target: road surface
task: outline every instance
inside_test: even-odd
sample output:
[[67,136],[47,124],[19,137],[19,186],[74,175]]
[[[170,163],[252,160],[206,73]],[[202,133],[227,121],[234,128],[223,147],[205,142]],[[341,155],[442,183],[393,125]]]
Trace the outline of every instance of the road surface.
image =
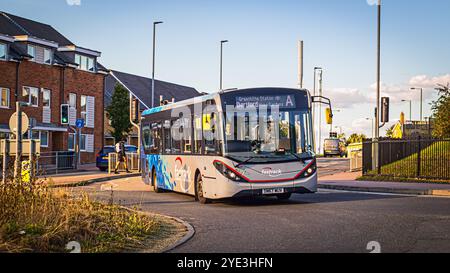
[[[153,192],[137,178],[132,178],[121,181],[115,181],[114,201],[126,206],[140,206],[143,210],[161,213],[182,218],[194,226],[196,233],[192,239],[173,251],[193,253],[230,252],[234,253],[249,252],[265,253],[270,252],[292,252],[296,253],[313,252],[325,253],[336,252],[367,253],[367,243],[374,241],[380,244],[382,252],[450,252],[450,198],[441,198],[331,191],[321,190],[316,194],[296,195],[289,201],[281,202],[273,198],[263,198],[216,202],[206,206],[195,202],[193,197],[174,193],[165,193],[157,194]],[[106,201],[112,195],[107,191],[100,191],[102,184],[95,184],[82,189]],[[342,163],[340,159],[337,161],[325,162],[333,169]]]

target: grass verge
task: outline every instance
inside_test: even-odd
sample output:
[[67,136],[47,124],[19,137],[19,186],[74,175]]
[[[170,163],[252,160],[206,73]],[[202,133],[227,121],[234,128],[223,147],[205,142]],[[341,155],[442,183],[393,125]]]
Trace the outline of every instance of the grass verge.
[[146,215],[139,212],[126,210],[118,206],[91,201],[87,195],[83,194],[75,198],[62,189],[50,189],[45,186],[26,183],[8,183],[0,185],[0,252],[35,252],[44,253],[51,252],[62,253],[67,252],[66,245],[72,241],[78,242],[83,253],[144,252],[155,252],[166,247],[181,232],[181,228],[172,221],[161,216],[153,215]]
[[[442,141],[435,143],[421,151],[420,175],[423,177],[432,177],[441,178],[448,177],[450,166],[450,141]],[[408,182],[413,182],[434,181],[438,183],[448,183],[448,180],[420,179],[416,179],[418,164],[418,154],[416,153],[410,156],[381,167],[381,172],[382,174],[381,179],[390,178],[400,182],[403,180],[408,180]],[[368,173],[368,179],[372,176],[377,179],[377,170],[373,170]]]
[[440,184],[450,184],[450,180],[436,180],[424,179],[410,178],[406,178],[390,176],[382,175],[383,176],[369,175],[365,175],[367,176],[362,176],[357,178],[356,180],[359,181],[365,181],[386,182],[393,182],[414,183],[421,183]]

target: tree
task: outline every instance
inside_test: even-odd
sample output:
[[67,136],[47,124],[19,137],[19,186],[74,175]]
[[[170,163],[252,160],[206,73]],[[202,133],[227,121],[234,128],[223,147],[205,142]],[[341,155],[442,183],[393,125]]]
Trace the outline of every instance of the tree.
[[388,129],[387,129],[386,133],[386,137],[391,138],[394,136],[394,129],[396,125],[395,124],[393,125]]
[[106,110],[108,114],[111,121],[111,127],[114,128],[110,132],[117,142],[119,141],[131,131],[132,125],[130,122],[129,113],[129,93],[121,84],[116,84],[111,103]]
[[448,86],[440,85],[436,89],[439,93],[440,96],[436,102],[435,100],[432,104],[433,117],[434,125],[433,136],[437,138],[450,138],[450,84],[446,84]]
[[363,134],[357,134],[355,133],[351,135],[347,140],[347,145],[349,145],[355,143],[361,143],[364,139],[368,138]]

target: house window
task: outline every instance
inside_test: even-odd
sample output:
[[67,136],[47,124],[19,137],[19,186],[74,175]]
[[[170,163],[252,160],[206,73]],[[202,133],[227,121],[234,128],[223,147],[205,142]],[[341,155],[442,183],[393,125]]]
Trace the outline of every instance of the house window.
[[74,151],[75,149],[75,134],[71,133],[69,133],[68,138],[68,150],[70,151]]
[[6,88],[0,88],[0,108],[9,108],[10,106],[10,90]]
[[86,71],[95,72],[95,59],[93,58],[88,57],[76,54],[75,57],[75,62],[78,66],[78,69],[84,70]]
[[46,89],[43,89],[43,107],[45,107],[50,108],[51,106],[51,97],[50,90]]
[[80,151],[85,152],[86,152],[86,135],[82,134],[80,137]]
[[23,91],[22,93],[23,99],[24,101],[29,103],[30,105],[34,107],[38,107],[39,99],[39,90],[38,88],[30,87],[23,87]]
[[85,120],[86,122],[86,117],[87,109],[86,104],[87,106],[87,97],[85,95],[81,95],[80,101],[81,111],[81,118]]
[[44,63],[47,64],[52,64],[52,51],[49,49],[44,49]]
[[49,144],[49,132],[47,131],[33,131],[32,134],[32,139],[35,140],[40,140],[40,143],[41,147],[48,148]]
[[40,131],[40,135],[41,147],[43,147],[47,148],[49,145],[49,132],[47,131]]
[[4,44],[0,43],[0,60],[6,60],[7,58],[7,48],[6,44]]
[[31,45],[28,45],[28,52],[27,50],[28,55],[32,56],[32,59],[31,59],[33,62],[36,56],[36,47]]
[[88,71],[93,72],[95,71],[95,67],[94,60],[93,58],[88,58],[88,62],[87,66],[88,65],[87,67]]
[[77,95],[73,93],[70,93],[69,96],[69,105],[71,108],[75,108],[76,110],[76,107]]

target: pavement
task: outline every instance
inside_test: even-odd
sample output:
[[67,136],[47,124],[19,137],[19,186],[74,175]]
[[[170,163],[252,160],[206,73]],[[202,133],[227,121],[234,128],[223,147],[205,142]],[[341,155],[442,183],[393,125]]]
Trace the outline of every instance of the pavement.
[[319,188],[326,189],[340,190],[355,191],[368,192],[391,193],[401,194],[424,195],[446,196],[450,196],[450,184],[424,183],[389,182],[371,181],[356,181],[357,178],[361,176],[361,173],[353,173],[345,172],[319,178]]
[[[86,192],[98,200],[112,200],[119,204],[130,207],[138,206],[144,211],[158,213],[179,218],[190,223],[195,228],[195,235],[191,240],[171,251],[185,253],[305,253],[369,253],[367,249],[369,242],[379,242],[382,252],[391,253],[441,252],[450,253],[450,198],[443,197],[352,191],[321,189],[316,194],[294,195],[290,201],[279,201],[275,198],[267,197],[217,201],[209,205],[201,205],[191,196],[168,192],[156,194],[136,176],[107,182],[97,183],[73,189]],[[348,183],[353,174],[342,174],[347,166],[345,160],[337,159],[319,162],[320,184],[325,185],[331,182]],[[334,174],[334,180],[329,180],[330,174]]]
[[70,172],[66,172],[58,174],[43,176],[38,178],[46,182],[45,183],[54,187],[70,187],[86,185],[94,183],[103,182],[113,180],[122,179],[130,177],[140,176],[140,173],[134,172],[129,174],[124,172],[120,172],[119,174],[108,174],[108,172],[104,172],[100,171],[95,166],[89,165],[82,166],[79,170]]

